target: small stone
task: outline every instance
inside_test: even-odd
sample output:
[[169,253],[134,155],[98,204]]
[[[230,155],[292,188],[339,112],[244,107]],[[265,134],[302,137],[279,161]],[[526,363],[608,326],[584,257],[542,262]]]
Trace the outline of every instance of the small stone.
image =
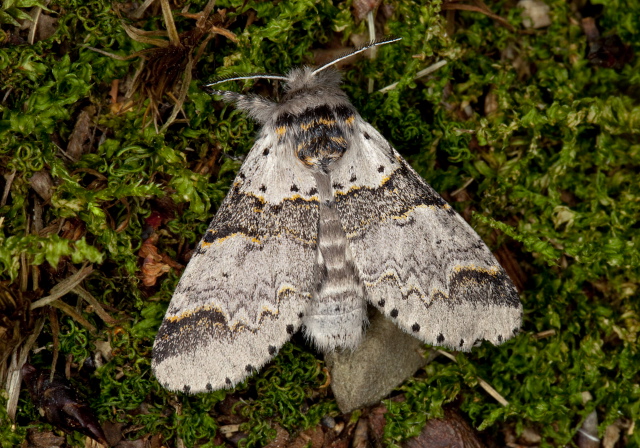
[[517,6],[523,9],[522,15],[523,19],[523,25],[527,28],[539,29],[551,25],[551,20],[549,14],[550,10],[549,6],[540,0],[520,0]]
[[402,331],[393,323],[375,310],[375,315],[371,320],[363,342],[353,351],[348,350],[326,354],[325,360],[331,372],[331,386],[339,408],[344,414],[365,406],[377,403],[427,363],[421,352],[424,345],[421,341]]

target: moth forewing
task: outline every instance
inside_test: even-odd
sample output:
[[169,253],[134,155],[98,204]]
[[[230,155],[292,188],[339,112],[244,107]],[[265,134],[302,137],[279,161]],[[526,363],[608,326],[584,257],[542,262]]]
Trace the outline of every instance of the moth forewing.
[[[515,287],[478,235],[409,165],[373,127],[363,120],[340,88],[340,75],[330,67],[335,61],[317,69],[304,68],[291,71],[287,76],[269,75],[265,77],[285,80],[284,97],[279,104],[258,96],[219,91],[224,101],[232,102],[262,124],[261,132],[178,284],[154,344],[153,370],[164,387],[193,393],[231,387],[261,368],[295,332],[302,328],[310,341],[323,351],[357,347],[366,325],[366,303],[373,305],[405,331],[430,344],[468,351],[478,339],[499,343],[512,336],[520,325],[522,309]],[[363,48],[396,41],[392,39],[375,43]],[[259,75],[244,75],[236,79],[249,79]]]

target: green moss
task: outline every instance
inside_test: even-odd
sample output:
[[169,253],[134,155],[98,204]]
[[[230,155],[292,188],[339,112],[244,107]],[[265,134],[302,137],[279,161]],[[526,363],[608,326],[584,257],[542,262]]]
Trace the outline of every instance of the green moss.
[[[526,314],[521,335],[499,347],[485,344],[454,362],[439,359],[401,387],[405,401],[388,401],[386,440],[393,445],[419,432],[427,418],[442,416],[442,404],[457,402],[476,426],[498,437],[502,427],[537,428],[546,447],[570,444],[584,417],[596,408],[601,432],[618,417],[637,422],[640,416],[639,356],[640,188],[640,118],[638,57],[619,71],[589,65],[586,56],[587,42],[569,2],[550,0],[552,25],[534,33],[512,33],[480,13],[456,12],[455,32],[448,37],[438,3],[397,2],[383,32],[403,37],[401,42],[380,48],[377,59],[361,61],[344,71],[345,88],[362,115],[386,136],[438,192],[451,193],[471,179],[466,202],[452,204],[459,210],[472,210],[472,224],[487,241],[506,244],[527,277],[522,297]],[[0,80],[5,98],[0,106],[0,165],[5,175],[15,172],[9,198],[0,209],[0,278],[17,288],[22,258],[48,272],[89,261],[96,266],[85,287],[120,321],[117,326],[107,325],[87,309],[80,310],[99,330],[94,335],[68,317],[61,318],[60,350],[78,363],[91,356],[96,340],[110,340],[115,357],[95,372],[100,392],[90,398],[102,420],[118,420],[139,428],[127,437],[161,433],[169,445],[179,436],[189,445],[213,446],[218,429],[217,408],[229,395],[242,397],[245,403],[237,408],[247,435],[245,446],[261,446],[274,436],[276,423],[292,433],[316,425],[324,415],[338,415],[335,403],[325,395],[323,366],[308,350],[289,343],[270,366],[233,391],[188,396],[166,392],[152,377],[149,350],[179,275],[174,269],[151,288],[141,286],[139,250],[150,214],[171,203],[159,231],[158,250],[176,260],[200,239],[258,130],[243,114],[215,101],[198,88],[208,79],[237,72],[284,72],[311,59],[314,51],[366,31],[365,23],[355,23],[348,3],[300,1],[267,2],[219,1],[216,7],[227,9],[238,44],[222,38],[211,41],[200,61],[183,109],[190,122],[172,124],[163,135],[142,126],[144,107],[113,115],[108,94],[112,81],[133,74],[138,62],[116,60],[86,49],[85,44],[127,56],[145,47],[127,37],[109,1],[59,1],[49,5],[59,19],[55,36],[35,44],[0,47]],[[640,52],[640,6],[636,0],[591,2],[604,6],[597,22],[602,34],[615,33]],[[66,223],[82,230],[80,239],[58,230],[40,235],[30,229],[35,197],[29,178],[39,171],[49,174],[54,181],[51,200],[44,205],[43,224]],[[63,155],[79,115],[88,105],[97,108],[92,148],[74,163]],[[522,17],[510,2],[497,2],[491,9],[518,27]],[[13,432],[0,423],[2,443],[18,444],[26,432],[22,425]],[[416,72],[443,58],[449,62],[425,80],[413,81]],[[504,408],[477,385],[482,377],[510,402]],[[367,92],[368,78],[378,89],[397,81],[399,87],[385,94]],[[149,30],[164,28],[159,17],[134,24]],[[498,106],[493,115],[483,113],[489,93]],[[19,410],[19,423],[35,415],[23,405]],[[638,431],[626,435],[629,445],[640,446]],[[181,32],[194,25],[192,21],[176,17]],[[536,332],[555,330],[551,337],[535,338]],[[190,12],[201,10],[205,1],[192,2]],[[43,344],[51,344],[49,329],[44,329]],[[248,10],[255,12],[255,20],[247,27]],[[588,391],[594,399],[584,404],[583,393]],[[50,288],[55,283],[46,278],[41,287]]]
[[6,405],[6,395],[3,391],[3,395],[0,396],[0,447],[5,448],[11,448],[20,445],[24,440],[26,436],[27,428],[17,425],[13,425],[7,414]]
[[257,399],[242,407],[240,413],[249,419],[241,428],[251,431],[246,441],[246,447],[263,446],[276,435],[270,421],[277,420],[286,431],[294,432],[317,425],[325,415],[335,415],[340,414],[333,400],[319,399],[324,393],[318,394],[318,389],[327,383],[327,375],[323,369],[323,363],[319,361],[311,354],[290,343],[282,348],[273,363],[268,367],[254,380],[248,380],[255,388]]

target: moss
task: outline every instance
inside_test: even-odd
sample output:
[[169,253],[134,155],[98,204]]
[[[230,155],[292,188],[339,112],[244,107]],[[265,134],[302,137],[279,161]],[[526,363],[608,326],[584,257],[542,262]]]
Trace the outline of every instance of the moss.
[[[638,58],[617,71],[588,64],[587,45],[573,3],[551,0],[552,25],[532,33],[511,32],[479,13],[457,12],[453,35],[448,36],[439,4],[397,1],[383,32],[403,37],[402,42],[380,48],[377,59],[360,61],[344,71],[345,89],[362,115],[386,136],[436,189],[448,195],[471,179],[465,200],[453,205],[471,216],[473,225],[495,248],[504,243],[526,276],[522,297],[526,314],[521,335],[499,347],[485,344],[454,362],[437,360],[401,387],[405,401],[388,401],[386,440],[393,445],[418,432],[427,418],[442,416],[441,405],[456,402],[478,427],[497,437],[502,427],[537,428],[546,447],[570,444],[584,417],[597,409],[600,433],[618,418],[636,422],[640,416],[638,332],[639,312],[640,125]],[[0,165],[5,176],[15,173],[7,202],[0,206],[0,276],[17,291],[24,262],[40,267],[42,289],[50,289],[73,264],[94,263],[97,271],[83,284],[120,322],[107,325],[87,308],[80,310],[99,330],[94,334],[66,316],[61,319],[60,349],[79,365],[94,353],[96,341],[110,341],[115,357],[93,373],[100,391],[90,399],[102,420],[118,420],[136,429],[127,438],[160,433],[170,446],[180,436],[188,446],[219,443],[217,411],[229,397],[240,397],[247,403],[236,408],[247,434],[245,446],[259,446],[275,436],[275,423],[291,432],[315,426],[324,415],[338,415],[337,407],[321,387],[326,379],[320,361],[302,344],[288,344],[271,366],[232,391],[193,396],[175,395],[161,388],[150,371],[150,347],[180,273],[174,269],[154,286],[142,286],[139,251],[153,213],[162,214],[157,250],[180,263],[204,232],[255,136],[256,128],[243,114],[214,101],[198,87],[206,80],[236,72],[284,72],[311,59],[313,50],[326,48],[367,29],[354,21],[348,4],[325,1],[219,1],[216,8],[226,8],[239,43],[213,39],[199,62],[183,109],[190,122],[173,124],[159,136],[152,127],[143,128],[143,108],[113,114],[108,93],[113,81],[134,73],[137,62],[116,60],[85,48],[85,44],[127,56],[144,47],[127,37],[109,1],[80,2],[61,0],[48,5],[58,19],[56,35],[32,45],[6,45],[0,48],[0,83],[4,100],[0,106]],[[632,0],[603,2],[597,24],[603,33],[616,33],[638,53],[640,49],[640,4]],[[81,111],[95,107],[88,149],[75,162],[64,155]],[[29,179],[40,171],[52,176],[52,197],[46,202],[35,194]],[[520,13],[507,2],[497,2],[491,9],[522,30]],[[482,377],[510,402],[505,408],[497,404],[477,384]],[[449,62],[426,80],[413,81],[415,73],[442,58]],[[2,444],[18,442],[25,434],[25,425],[12,432],[2,424]],[[34,204],[42,206],[45,231],[32,232]],[[377,89],[397,81],[398,87],[386,94],[366,92],[367,79],[372,78]],[[161,17],[147,17],[135,25],[149,30],[163,28]],[[18,422],[28,420],[34,413],[21,403]],[[39,345],[52,347],[51,331],[46,327]],[[640,445],[637,431],[625,436],[629,445]],[[205,1],[191,2],[190,12],[202,10]],[[484,113],[489,100],[497,102],[495,113]],[[181,31],[193,24],[176,16]],[[534,336],[544,330],[555,330],[549,338]],[[584,404],[583,393],[588,391],[594,399]]]

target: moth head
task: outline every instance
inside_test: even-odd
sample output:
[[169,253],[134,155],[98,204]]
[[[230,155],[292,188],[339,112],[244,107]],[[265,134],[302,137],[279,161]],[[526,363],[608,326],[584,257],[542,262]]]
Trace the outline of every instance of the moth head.
[[329,95],[337,95],[344,96],[339,87],[341,78],[340,74],[333,66],[342,60],[363,52],[373,47],[395,42],[403,38],[388,38],[371,42],[331,61],[323,66],[317,68],[305,67],[291,70],[286,76],[273,74],[257,73],[242,75],[233,75],[218,79],[205,86],[211,93],[221,96],[223,101],[235,104],[237,108],[246,112],[251,117],[263,125],[274,116],[274,111],[278,108],[279,104],[255,94],[243,94],[231,91],[221,90],[210,88],[225,82],[254,79],[271,79],[285,82],[283,103],[291,100],[301,94],[309,94],[318,96]]

